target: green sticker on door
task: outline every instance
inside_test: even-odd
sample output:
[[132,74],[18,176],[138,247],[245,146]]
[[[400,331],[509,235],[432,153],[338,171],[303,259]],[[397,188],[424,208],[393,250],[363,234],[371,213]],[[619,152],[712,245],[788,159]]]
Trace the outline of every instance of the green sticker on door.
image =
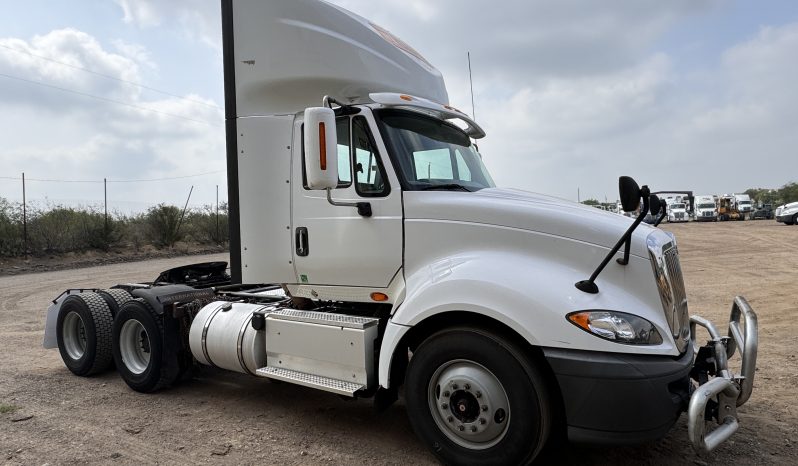
[[308,279],[307,275],[303,274],[301,274],[300,277],[301,282],[304,283],[308,283]]

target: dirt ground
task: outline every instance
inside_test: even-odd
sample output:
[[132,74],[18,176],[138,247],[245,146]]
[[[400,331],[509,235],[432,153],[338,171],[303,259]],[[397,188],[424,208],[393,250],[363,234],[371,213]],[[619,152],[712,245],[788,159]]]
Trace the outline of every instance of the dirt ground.
[[[374,414],[369,400],[346,401],[334,395],[222,371],[206,370],[190,383],[149,396],[131,391],[114,372],[90,378],[74,377],[63,365],[57,350],[44,350],[41,345],[47,302],[67,287],[91,287],[154,278],[161,270],[187,262],[185,257],[60,271],[0,277],[0,464],[50,464],[101,463],[136,464],[255,463],[278,464],[429,464],[435,461],[410,429],[401,400],[384,414]],[[547,464],[612,465],[798,464],[796,406],[798,378],[798,309],[796,288],[798,281],[798,229],[766,220],[709,224],[664,225],[677,235],[692,313],[703,315],[725,328],[733,295],[745,295],[759,316],[760,344],[755,390],[749,402],[740,409],[740,431],[710,455],[698,456],[689,446],[684,415],[665,439],[653,444],[621,448],[568,448],[549,452],[542,460]],[[194,257],[189,260],[225,260],[224,254]]]

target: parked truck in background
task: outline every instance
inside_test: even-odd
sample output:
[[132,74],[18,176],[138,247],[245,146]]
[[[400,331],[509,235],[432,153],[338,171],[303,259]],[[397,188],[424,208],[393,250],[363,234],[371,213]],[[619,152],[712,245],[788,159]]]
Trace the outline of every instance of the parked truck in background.
[[732,194],[733,197],[736,204],[736,207],[740,215],[742,220],[750,219],[753,214],[753,203],[748,194]]
[[695,212],[694,217],[696,221],[717,221],[718,215],[718,211],[715,199],[712,195],[700,195],[695,197]]
[[685,203],[680,200],[674,199],[673,201],[667,204],[667,219],[669,223],[680,222],[687,222],[689,219],[689,217]]
[[[608,445],[651,441],[665,436],[683,411],[687,411],[689,440],[698,451],[712,451],[738,429],[737,410],[751,395],[757,350],[756,315],[742,296],[733,299],[728,338],[706,319],[690,315],[675,236],[639,222],[660,201],[627,177],[620,180],[624,210],[642,210],[635,220],[548,196],[496,186],[473,142],[486,134],[472,118],[451,106],[441,74],[410,46],[382,28],[337,6],[314,0],[222,0],[231,263],[228,276],[225,263],[194,264],[166,271],[154,280],[93,289],[68,289],[48,308],[45,347],[58,347],[65,365],[78,376],[89,376],[114,367],[131,389],[150,393],[190,377],[195,365],[206,365],[353,397],[372,398],[378,409],[388,409],[402,390],[413,431],[446,464],[522,464],[532,461],[551,437]],[[741,377],[731,371],[727,361],[737,350],[742,357]],[[697,340],[696,327],[706,328],[709,341]]]
[[788,203],[778,207],[775,212],[775,217],[777,222],[784,223],[788,225],[798,225],[798,202],[794,202],[792,203]]

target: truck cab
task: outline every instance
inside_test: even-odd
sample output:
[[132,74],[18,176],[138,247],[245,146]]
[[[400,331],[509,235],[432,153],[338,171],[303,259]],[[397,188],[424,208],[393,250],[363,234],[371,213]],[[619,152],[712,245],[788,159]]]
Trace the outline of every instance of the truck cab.
[[667,219],[669,223],[682,222],[687,222],[689,218],[687,211],[686,204],[680,200],[675,200],[672,202],[667,204]]
[[710,195],[695,196],[695,221],[717,221],[718,211],[714,197]]
[[742,220],[750,219],[754,213],[753,203],[748,194],[733,194],[733,197],[736,204],[737,209],[740,215]]

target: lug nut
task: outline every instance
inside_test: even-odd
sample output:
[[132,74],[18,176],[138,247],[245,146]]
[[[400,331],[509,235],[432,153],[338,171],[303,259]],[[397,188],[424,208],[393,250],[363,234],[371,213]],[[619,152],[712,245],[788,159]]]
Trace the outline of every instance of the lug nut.
[[471,429],[470,427],[471,432],[475,432],[477,431],[477,427],[473,425],[472,424]]
[[477,391],[475,395],[477,397],[475,398],[480,398],[482,397],[482,393],[479,391]]
[[466,383],[464,387],[466,391],[467,390],[470,390],[471,388],[470,384]]
[[488,406],[486,405],[482,405],[481,408],[483,412],[487,411],[488,410]]
[[486,424],[486,419],[484,418],[479,418],[479,423],[483,425]]
[[444,391],[443,394],[444,397],[448,397],[450,396],[450,392],[448,391]]
[[465,429],[466,428],[462,425],[459,425],[458,427],[459,431],[464,431]]
[[448,409],[449,405],[446,403],[442,403],[441,408],[445,410]]
[[455,383],[452,384],[452,389],[455,390],[456,390],[460,387]]
[[453,422],[454,419],[453,416],[448,416],[447,419],[448,422]]

